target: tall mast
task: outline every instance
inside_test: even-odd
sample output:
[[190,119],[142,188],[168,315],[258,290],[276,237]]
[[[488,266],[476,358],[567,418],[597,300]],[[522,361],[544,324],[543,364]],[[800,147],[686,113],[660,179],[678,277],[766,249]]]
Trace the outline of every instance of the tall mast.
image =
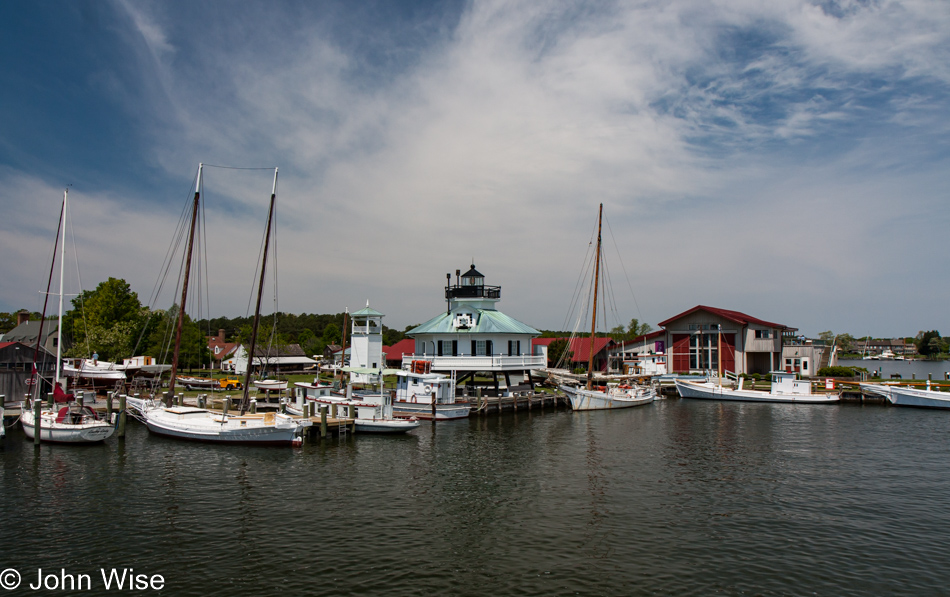
[[342,341],[341,357],[340,370],[340,377],[341,389],[343,385],[344,375],[343,368],[345,365],[346,337],[347,335],[347,324],[348,308],[346,306],[343,320]]
[[174,394],[181,339],[190,274],[196,225],[198,217],[201,183],[203,164],[199,163],[197,178],[194,197],[190,231],[185,260],[185,267],[179,311],[177,315],[175,339],[169,388],[166,398],[166,406],[170,407]]
[[245,413],[249,405],[249,388],[255,348],[257,339],[263,288],[265,280],[265,274],[276,197],[278,171],[276,167],[269,209],[261,267],[259,285],[250,348],[248,355],[248,365],[245,377],[241,407],[241,415]]
[[63,209],[61,229],[61,246],[60,267],[59,292],[57,342],[55,373],[54,384],[60,380],[61,369],[62,326],[64,287],[65,239],[66,232],[65,227],[65,221],[67,213],[67,208],[68,188],[64,190]]
[[33,382],[33,386],[32,391],[34,399],[41,398],[39,391],[41,384],[41,379],[36,367],[36,362],[40,347],[45,320],[46,311],[55,264],[55,257],[60,235],[60,231],[64,228],[65,214],[65,197],[61,210],[61,215],[54,244],[53,259],[51,265],[41,318],[32,360],[31,374]]
[[602,214],[603,204],[601,203],[599,208],[596,253],[593,303],[592,320],[590,338],[590,350],[587,377],[587,389],[591,391],[592,387],[594,348],[594,343],[596,324],[597,302],[598,297],[599,275],[599,269],[601,250],[601,236]]

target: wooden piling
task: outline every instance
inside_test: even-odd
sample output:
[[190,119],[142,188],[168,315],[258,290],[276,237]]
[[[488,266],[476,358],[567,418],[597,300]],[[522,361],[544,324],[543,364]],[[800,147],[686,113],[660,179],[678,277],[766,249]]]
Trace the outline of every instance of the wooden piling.
[[34,445],[37,446],[40,444],[41,428],[41,417],[42,403],[39,399],[34,402]]
[[125,438],[125,432],[127,416],[126,407],[126,394],[120,394],[119,399],[119,415],[117,431],[117,436],[120,440]]
[[106,406],[107,408],[107,418],[110,422],[112,420],[113,406],[113,401],[114,393],[110,391],[107,396]]
[[434,390],[431,394],[431,418],[432,424],[436,424],[436,393]]
[[320,438],[326,438],[327,434],[327,406],[323,405],[324,406],[320,406]]

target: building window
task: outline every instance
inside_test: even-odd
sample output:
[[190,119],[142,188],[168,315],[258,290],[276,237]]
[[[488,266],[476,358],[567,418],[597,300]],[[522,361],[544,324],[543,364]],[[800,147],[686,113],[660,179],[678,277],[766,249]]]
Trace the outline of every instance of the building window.
[[485,356],[487,353],[487,344],[485,340],[475,340],[476,349],[476,353],[475,351],[476,356]]
[[709,334],[698,334],[690,336],[690,370],[707,370],[712,369],[714,365],[718,368],[718,344],[717,337]]
[[755,330],[755,339],[772,339],[772,330]]

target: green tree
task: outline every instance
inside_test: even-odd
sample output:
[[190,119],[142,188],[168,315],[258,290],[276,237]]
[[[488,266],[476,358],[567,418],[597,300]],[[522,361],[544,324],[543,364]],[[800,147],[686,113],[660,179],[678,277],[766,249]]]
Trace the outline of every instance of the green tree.
[[940,339],[940,333],[934,330],[924,332],[924,331],[919,332],[915,340],[918,353],[924,356],[929,356],[937,354],[939,350],[935,352],[933,350],[936,345],[931,345],[931,340],[935,338],[939,341]]
[[93,353],[98,353],[101,360],[117,360],[130,356],[146,321],[147,310],[143,310],[136,294],[125,280],[110,277],[107,281],[100,283],[94,291],[84,291],[72,300],[73,309],[64,314],[64,333],[72,339],[72,348],[66,352],[68,356],[89,356]]
[[652,331],[652,327],[646,323],[640,323],[637,318],[633,318],[628,325],[627,332],[628,336],[627,339],[633,339],[642,335],[644,335]]
[[[179,352],[178,365],[179,369],[190,368],[198,368],[204,365],[209,365],[212,361],[212,355],[207,346],[207,339],[197,324],[185,313],[182,328],[182,334]],[[151,328],[145,345],[147,354],[151,355],[167,363],[171,363],[173,354],[178,311],[177,304],[167,311],[155,313],[157,321]]]
[[330,323],[325,326],[322,336],[322,339],[325,344],[338,344],[342,339],[340,328],[336,323]]
[[548,352],[547,354],[549,367],[556,367],[563,359],[565,368],[570,368],[570,363],[573,357],[573,352],[568,349],[568,342],[565,338],[560,338],[555,340],[548,345]]

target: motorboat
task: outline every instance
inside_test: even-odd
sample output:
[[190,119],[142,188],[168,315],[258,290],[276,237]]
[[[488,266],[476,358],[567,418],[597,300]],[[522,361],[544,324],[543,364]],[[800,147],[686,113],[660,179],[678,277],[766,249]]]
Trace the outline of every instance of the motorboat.
[[910,406],[928,408],[938,408],[945,409],[950,408],[950,392],[943,392],[936,389],[928,381],[926,389],[890,384],[864,383],[859,384],[861,392],[865,394],[873,394],[885,397],[891,404],[902,406]]
[[413,365],[408,369],[396,371],[397,382],[396,387],[396,399],[393,406],[397,415],[425,419],[434,419],[438,421],[467,418],[471,410],[471,404],[467,402],[456,402],[453,380],[445,375],[430,372],[429,365],[419,367],[419,363],[431,364],[430,361],[413,361]]
[[841,394],[813,394],[810,380],[799,380],[796,373],[775,371],[771,375],[771,387],[769,391],[749,389],[744,389],[744,379],[740,378],[738,386],[734,388],[724,386],[719,383],[711,381],[699,382],[676,379],[674,383],[681,398],[742,401],[823,404],[839,402]]

